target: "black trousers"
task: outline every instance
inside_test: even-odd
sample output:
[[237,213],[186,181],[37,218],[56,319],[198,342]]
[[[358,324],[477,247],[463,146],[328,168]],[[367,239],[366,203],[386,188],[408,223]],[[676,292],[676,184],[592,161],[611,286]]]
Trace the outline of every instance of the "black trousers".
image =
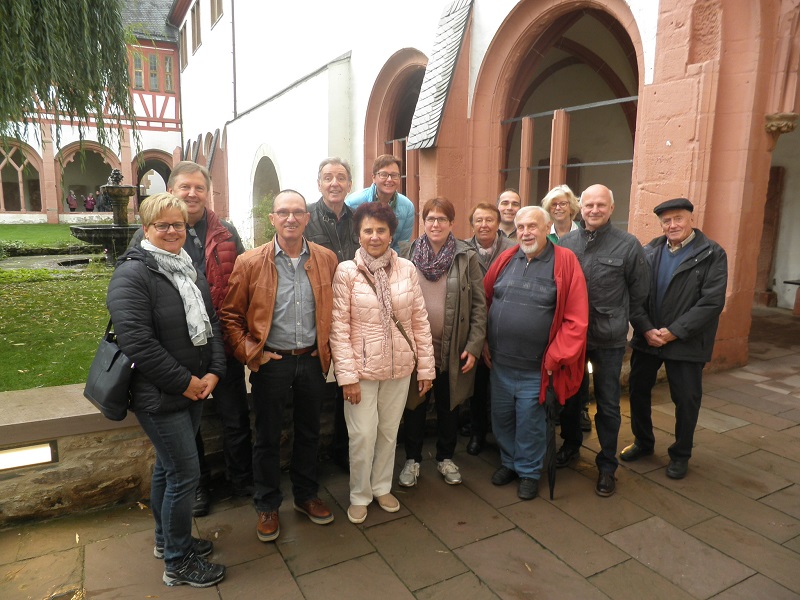
[[471,435],[480,439],[484,440],[488,431],[489,421],[490,395],[490,377],[491,371],[485,364],[481,358],[478,358],[476,370],[473,395],[470,399],[470,413]]
[[[454,410],[450,410],[450,402],[449,373],[438,370],[431,389],[434,395],[437,418],[437,446],[436,460],[441,461],[452,458],[456,448],[458,431],[458,406]],[[413,410],[405,409],[403,414],[404,424],[404,445],[407,459],[411,459],[421,463],[427,410],[431,394],[430,390],[423,402]]]
[[631,360],[630,391],[631,425],[632,431],[639,445],[646,449],[652,449],[655,443],[651,414],[651,393],[656,381],[659,368],[664,363],[672,401],[675,406],[675,441],[669,448],[669,457],[674,460],[688,460],[691,456],[693,444],[693,437],[698,418],[702,395],[702,373],[705,363],[663,359],[658,356],[633,349]]

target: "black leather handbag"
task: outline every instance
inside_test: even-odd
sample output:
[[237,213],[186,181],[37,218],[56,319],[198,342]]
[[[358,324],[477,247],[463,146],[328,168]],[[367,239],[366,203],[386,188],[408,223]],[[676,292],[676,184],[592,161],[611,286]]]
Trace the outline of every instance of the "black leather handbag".
[[122,421],[126,416],[130,401],[130,380],[135,366],[119,347],[116,341],[116,334],[111,331],[113,321],[109,320],[106,330],[90,367],[84,392],[84,396],[107,418],[114,421]]

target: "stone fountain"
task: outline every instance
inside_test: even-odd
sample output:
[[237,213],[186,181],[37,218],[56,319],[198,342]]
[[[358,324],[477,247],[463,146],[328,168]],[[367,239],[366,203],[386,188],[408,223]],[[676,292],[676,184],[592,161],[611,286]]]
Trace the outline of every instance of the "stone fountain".
[[128,224],[128,208],[130,197],[136,193],[136,186],[122,185],[123,176],[118,169],[113,169],[106,185],[101,186],[101,191],[107,193],[111,199],[113,214],[113,225],[95,224],[74,225],[70,226],[71,234],[78,239],[94,244],[100,245],[104,248],[107,266],[113,267],[116,263],[118,257],[124,252],[133,236],[140,226]]

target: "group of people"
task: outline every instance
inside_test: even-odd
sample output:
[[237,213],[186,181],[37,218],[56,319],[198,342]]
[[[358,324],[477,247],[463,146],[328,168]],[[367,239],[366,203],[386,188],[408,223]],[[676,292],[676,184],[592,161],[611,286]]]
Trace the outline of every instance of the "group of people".
[[[400,510],[400,501],[391,493],[398,435],[406,455],[397,483],[407,488],[418,484],[428,406],[433,401],[436,417],[436,467],[445,484],[460,485],[463,476],[454,461],[461,405],[468,400],[471,416],[470,454],[483,450],[490,423],[502,459],[491,480],[496,486],[518,481],[517,496],[525,501],[536,497],[546,451],[543,397],[551,389],[563,405],[557,467],[567,466],[579,453],[582,442],[581,413],[588,399],[590,361],[597,405],[595,424],[601,449],[596,458],[599,475],[595,490],[601,497],[614,494],[620,414],[620,373],[630,322],[634,328],[631,386],[633,444],[621,452],[622,460],[635,460],[655,451],[649,400],[659,367],[665,362],[676,409],[676,441],[670,448],[669,477],[685,476],[702,394],[702,370],[710,355],[725,294],[727,271],[725,252],[691,225],[693,206],[687,199],[670,200],[655,207],[665,235],[644,246],[609,222],[614,206],[612,191],[601,185],[589,186],[578,201],[566,185],[549,192],[541,206],[523,206],[517,191],[505,190],[495,203],[479,203],[468,215],[474,237],[461,241],[454,236],[455,208],[447,198],[432,198],[421,206],[421,235],[413,242],[414,204],[400,192],[401,162],[389,154],[373,161],[373,186],[349,196],[353,176],[346,160],[326,158],[318,169],[319,200],[310,206],[299,192],[287,188],[276,195],[269,218],[276,231],[273,241],[245,253],[236,230],[206,207],[211,182],[206,168],[186,160],[175,166],[165,192],[146,199],[139,208],[143,227],[120,260],[110,283],[107,302],[120,346],[137,366],[133,379],[131,408],[156,449],[150,504],[156,521],[154,555],[165,560],[164,583],[209,587],[224,578],[225,567],[208,561],[213,543],[192,537],[192,516],[208,512],[200,419],[203,400],[212,394],[222,421],[226,471],[236,494],[251,495],[258,515],[256,531],[261,542],[275,541],[280,535],[281,478],[280,449],[285,409],[290,402],[294,430],[290,474],[294,509],[319,526],[333,522],[335,516],[319,494],[318,455],[323,401],[335,399],[333,458],[350,469],[349,521],[363,523],[373,502],[388,513]],[[249,368],[255,429],[252,435],[243,366]]]
[[[99,190],[94,194],[90,192],[88,195],[81,195],[80,202],[83,205],[86,212],[94,212],[96,208],[98,212],[109,211],[112,209],[110,199],[106,193]],[[74,191],[69,189],[69,193],[66,198],[66,203],[70,212],[76,212],[79,205],[79,201]]]

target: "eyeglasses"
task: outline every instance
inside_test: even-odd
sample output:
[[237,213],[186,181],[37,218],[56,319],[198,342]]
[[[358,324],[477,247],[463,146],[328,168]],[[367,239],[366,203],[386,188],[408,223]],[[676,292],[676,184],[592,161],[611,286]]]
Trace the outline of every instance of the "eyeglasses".
[[439,225],[443,225],[450,222],[450,219],[446,217],[429,217],[431,216],[425,218],[425,223],[429,225],[437,224]]
[[159,232],[167,232],[171,226],[176,232],[180,232],[186,229],[186,222],[167,223],[161,222],[156,222],[151,225]]
[[389,173],[384,171],[380,171],[376,173],[378,179],[383,180],[390,179],[394,181],[398,181],[402,178],[400,173]]
[[570,205],[568,201],[562,201],[560,202],[553,202],[551,203],[551,207],[560,208],[566,208]]
[[303,210],[296,210],[292,211],[284,210],[279,210],[273,213],[273,214],[277,216],[280,220],[284,220],[288,219],[291,214],[296,220],[300,220],[303,216],[307,214],[307,211]]

